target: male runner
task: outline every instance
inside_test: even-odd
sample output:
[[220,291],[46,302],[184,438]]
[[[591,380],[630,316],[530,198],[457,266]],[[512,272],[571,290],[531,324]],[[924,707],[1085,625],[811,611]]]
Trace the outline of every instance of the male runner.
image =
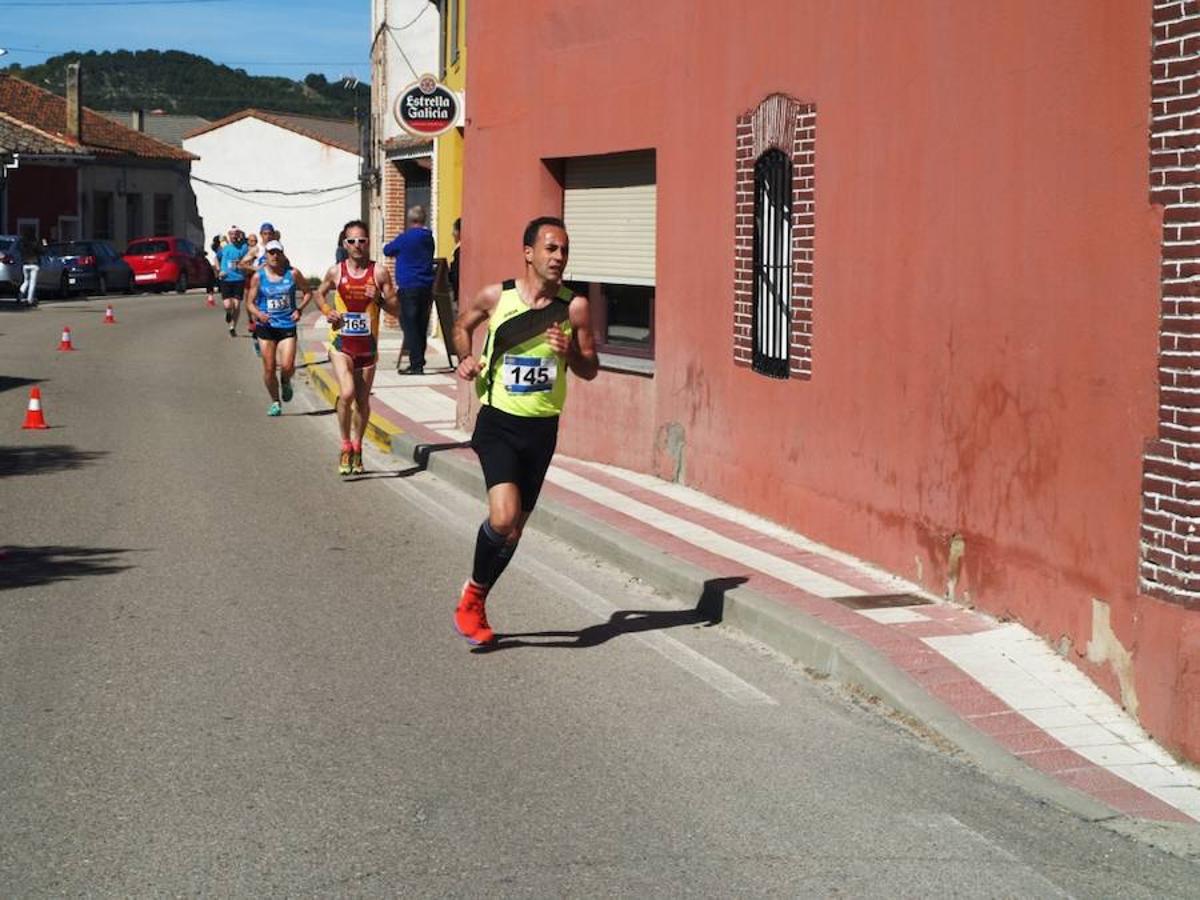
[[218,252],[219,280],[223,306],[225,310],[225,318],[230,336],[236,337],[236,327],[240,312],[240,303],[245,287],[245,276],[238,266],[246,251],[246,244],[244,234],[238,226],[232,226],[228,232],[228,241]]
[[[453,341],[460,361],[455,373],[464,380],[474,379],[481,406],[471,443],[480,460],[488,492],[488,516],[478,530],[471,578],[465,583],[454,618],[456,629],[472,644],[487,644],[496,638],[486,619],[485,598],[513,556],[525,524],[536,503],[556,445],[558,422],[566,397],[566,368],[585,381],[595,378],[599,365],[591,329],[588,299],[561,284],[570,246],[562,219],[543,216],[530,221],[523,235],[525,265],[523,277],[486,287],[472,300],[465,302],[453,327]],[[489,328],[480,357],[472,356],[472,333],[486,320]]]
[[[281,241],[280,234],[269,221],[260,224],[259,237],[252,234],[247,236],[247,249],[238,267],[247,278],[247,289],[245,300],[248,307],[250,297],[249,290],[249,280],[251,276],[262,269],[267,263],[266,245],[272,240]],[[262,351],[256,331],[257,324],[254,318],[248,314],[248,329],[256,355],[262,357]]]
[[[294,373],[297,342],[297,323],[312,296],[303,274],[289,265],[279,241],[271,240],[266,243],[266,264],[252,275],[246,296],[247,308],[250,319],[257,322],[256,335],[261,345],[264,383],[272,400],[268,416],[279,416],[282,412],[280,401],[289,402],[293,395],[291,380]],[[302,303],[296,304],[297,289],[302,293]],[[281,372],[276,378],[276,360]]]
[[[338,470],[340,475],[361,474],[363,470],[362,455],[362,439],[370,417],[370,395],[378,358],[377,340],[379,327],[379,310],[381,306],[398,315],[399,304],[390,270],[369,259],[369,232],[366,224],[358,219],[347,223],[342,233],[342,243],[347,252],[347,259],[336,264],[327,271],[317,291],[317,301],[333,332],[329,347],[329,356],[338,386],[337,417],[342,441]],[[330,291],[335,291],[334,306],[327,301]]]

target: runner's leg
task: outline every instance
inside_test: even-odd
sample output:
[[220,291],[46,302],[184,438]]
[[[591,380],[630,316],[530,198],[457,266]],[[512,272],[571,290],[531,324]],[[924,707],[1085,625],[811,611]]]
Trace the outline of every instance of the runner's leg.
[[343,447],[348,449],[351,439],[351,417],[353,410],[355,391],[352,361],[347,354],[331,349],[329,356],[339,394],[336,407],[336,414]]
[[297,339],[293,336],[277,342],[276,353],[280,368],[281,394],[282,399],[286,402],[291,400],[292,394],[291,383],[295,369],[297,349]]
[[261,340],[262,352],[263,376],[264,383],[272,400],[277,403],[280,399],[280,389],[279,382],[276,372],[277,342],[269,340]]
[[355,424],[357,428],[356,436],[352,435],[352,474],[361,474],[364,470],[362,460],[362,443],[370,418],[370,395],[376,369],[374,365],[355,370]]

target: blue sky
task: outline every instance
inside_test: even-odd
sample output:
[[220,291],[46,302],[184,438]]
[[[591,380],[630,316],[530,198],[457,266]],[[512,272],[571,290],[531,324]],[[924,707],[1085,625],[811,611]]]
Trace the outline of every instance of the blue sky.
[[370,7],[368,0],[0,0],[0,48],[8,49],[0,64],[34,65],[62,52],[96,50],[175,49],[195,53],[256,75],[276,75],[300,80],[309,72],[320,72],[332,81],[345,73],[369,81]]

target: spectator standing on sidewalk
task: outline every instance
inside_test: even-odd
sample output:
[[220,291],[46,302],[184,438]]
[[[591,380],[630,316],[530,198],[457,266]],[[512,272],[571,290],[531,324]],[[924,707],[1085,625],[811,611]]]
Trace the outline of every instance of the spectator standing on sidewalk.
[[448,277],[452,293],[452,303],[456,316],[459,299],[459,283],[461,240],[461,217],[455,219],[452,228],[453,239],[455,244],[448,271]]
[[39,272],[42,250],[40,243],[29,235],[21,239],[21,252],[23,264],[23,281],[20,292],[22,301],[27,305],[32,306],[36,305],[36,286],[37,276]]
[[383,247],[383,255],[395,258],[396,284],[400,300],[401,322],[409,364],[407,368],[401,369],[397,359],[397,371],[401,374],[421,375],[424,371],[426,343],[429,325],[434,277],[433,265],[435,244],[432,232],[426,225],[426,212],[422,206],[413,206],[407,213],[407,229]]
[[[588,299],[561,284],[570,246],[562,219],[542,216],[529,222],[523,236],[525,265],[522,277],[488,286],[463,304],[453,329],[454,349],[460,361],[455,371],[459,378],[473,381],[481,403],[471,444],[479,458],[487,487],[488,513],[477,534],[471,576],[464,586],[454,618],[456,628],[471,644],[490,644],[496,639],[485,612],[485,599],[515,552],[524,525],[536,503],[555,450],[559,417],[566,399],[568,370],[583,380],[594,379],[600,366],[591,330]],[[488,334],[481,356],[473,356],[472,333],[486,322]]]

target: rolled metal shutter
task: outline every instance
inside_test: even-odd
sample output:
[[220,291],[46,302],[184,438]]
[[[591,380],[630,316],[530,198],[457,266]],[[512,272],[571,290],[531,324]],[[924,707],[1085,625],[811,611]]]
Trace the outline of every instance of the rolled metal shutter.
[[564,218],[570,239],[570,253],[565,280],[654,286],[656,270],[656,188],[655,151],[648,150],[596,156],[569,158],[565,164]]

